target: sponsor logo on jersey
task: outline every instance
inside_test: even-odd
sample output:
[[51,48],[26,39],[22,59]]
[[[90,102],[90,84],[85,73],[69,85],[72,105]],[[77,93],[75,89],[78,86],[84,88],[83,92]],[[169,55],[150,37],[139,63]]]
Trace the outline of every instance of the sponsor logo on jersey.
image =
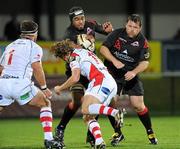
[[128,55],[127,49],[122,52],[123,53],[127,55]]
[[125,38],[119,37],[120,40],[126,42],[128,41],[124,39]]
[[144,54],[145,59],[148,59],[150,57],[150,53],[148,52]]
[[134,58],[131,57],[122,53],[120,53],[117,51],[115,52],[114,53],[114,54],[118,59],[123,60],[129,62],[134,62],[135,61]]
[[133,46],[138,47],[139,47],[139,43],[140,42],[136,41],[130,44]]
[[115,48],[119,51],[121,48],[121,44],[122,44],[120,40],[118,38],[115,42],[114,47]]

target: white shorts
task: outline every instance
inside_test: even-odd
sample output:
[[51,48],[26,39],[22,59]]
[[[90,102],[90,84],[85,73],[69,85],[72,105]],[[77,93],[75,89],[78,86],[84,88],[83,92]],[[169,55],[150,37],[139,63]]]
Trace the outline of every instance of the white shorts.
[[85,91],[85,95],[90,95],[95,96],[98,100],[99,98],[100,103],[104,104],[105,106],[109,105],[112,99],[117,93],[117,85],[114,79],[110,76],[106,76],[106,78],[104,78],[102,84],[95,86],[93,86],[94,82],[93,79],[89,84],[87,90]]
[[27,103],[33,98],[35,97],[38,92],[38,89],[35,85],[34,87],[34,83],[30,82],[32,81],[28,79],[8,79],[0,78],[0,85],[1,83],[0,92],[0,106],[7,106],[11,104],[15,101],[16,101],[21,105],[23,105]]

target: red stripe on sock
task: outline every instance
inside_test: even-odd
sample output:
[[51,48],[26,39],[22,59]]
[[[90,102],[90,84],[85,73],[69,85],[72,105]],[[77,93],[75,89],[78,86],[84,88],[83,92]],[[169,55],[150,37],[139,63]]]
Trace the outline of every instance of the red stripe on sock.
[[48,121],[52,122],[52,118],[50,117],[44,116],[46,117],[41,117],[40,120],[42,122]]
[[109,108],[107,112],[108,115],[112,115],[111,114],[113,110],[113,108]]
[[143,115],[147,113],[148,112],[148,108],[146,106],[142,112],[138,112],[138,115]]
[[44,128],[44,132],[52,132],[52,127],[44,127],[43,130]]
[[97,126],[92,129],[92,134],[94,134],[94,132],[99,130],[101,129]]
[[96,136],[95,134],[95,139],[101,138],[103,136],[101,134],[97,134]]
[[103,114],[105,106],[103,105],[100,107],[99,114]]

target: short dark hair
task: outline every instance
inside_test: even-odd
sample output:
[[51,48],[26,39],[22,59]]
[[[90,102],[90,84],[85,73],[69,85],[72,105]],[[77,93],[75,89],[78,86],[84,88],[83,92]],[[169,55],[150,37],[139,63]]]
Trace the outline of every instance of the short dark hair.
[[128,16],[127,21],[128,22],[130,20],[136,23],[140,22],[139,23],[139,25],[142,26],[142,22],[141,18],[139,14],[132,14]]
[[65,56],[69,53],[73,51],[74,49],[74,42],[68,39],[64,39],[66,40],[61,40],[60,42],[54,43],[56,44],[51,47],[51,52],[54,53],[55,57],[63,58]]
[[29,20],[25,20],[21,22],[20,27],[21,34],[33,34],[37,32],[38,30],[38,24],[33,21]]
[[69,16],[71,22],[75,16],[84,15],[84,9],[83,11],[82,7],[78,6],[75,6],[69,9]]

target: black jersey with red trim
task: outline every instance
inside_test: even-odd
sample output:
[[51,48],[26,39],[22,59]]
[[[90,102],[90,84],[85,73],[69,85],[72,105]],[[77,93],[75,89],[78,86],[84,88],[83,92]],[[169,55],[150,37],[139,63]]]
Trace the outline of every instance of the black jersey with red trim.
[[[75,42],[76,44],[77,42],[77,35],[84,34],[92,35],[95,39],[95,35],[96,31],[97,33],[106,35],[109,33],[106,33],[103,29],[102,25],[98,23],[94,20],[87,20],[89,21],[85,21],[85,24],[83,29],[81,30],[79,30],[72,25],[69,26],[66,30],[65,34],[64,39],[68,39],[67,38]],[[71,71],[69,65],[70,64],[66,64],[66,74],[69,78],[71,75]]]
[[[135,37],[133,38],[128,37],[127,33],[125,28],[119,28],[110,33],[107,38],[103,43],[103,45],[107,47],[110,50],[111,54],[124,64],[125,64],[125,66],[122,70],[125,72],[132,70],[139,64],[139,62],[148,60],[150,55],[149,52],[148,43],[145,37],[140,33]],[[114,74],[118,71],[114,65],[110,61],[106,60],[104,62],[110,72],[113,72]]]

